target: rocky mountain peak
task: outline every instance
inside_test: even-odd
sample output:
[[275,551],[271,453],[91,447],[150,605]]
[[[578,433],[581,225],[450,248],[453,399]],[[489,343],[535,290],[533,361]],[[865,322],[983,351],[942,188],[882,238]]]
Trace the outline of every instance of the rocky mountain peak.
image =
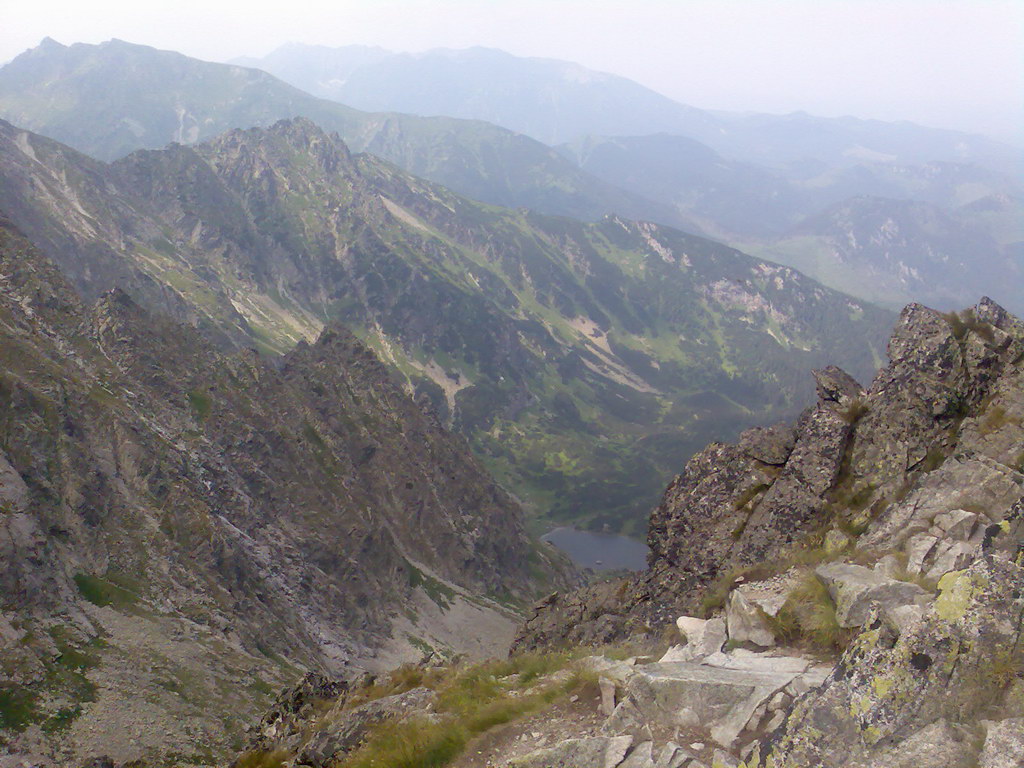
[[229,131],[211,142],[209,154],[218,153],[241,156],[256,155],[272,166],[286,166],[294,157],[294,153],[301,153],[313,160],[321,173],[333,174],[345,171],[354,172],[351,153],[346,145],[336,133],[329,134],[308,118],[296,118],[279,120],[267,128],[239,129]]

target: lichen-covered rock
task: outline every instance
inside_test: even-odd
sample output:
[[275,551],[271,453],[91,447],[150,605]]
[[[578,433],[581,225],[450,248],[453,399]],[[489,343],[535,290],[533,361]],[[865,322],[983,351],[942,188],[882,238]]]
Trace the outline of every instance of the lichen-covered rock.
[[895,745],[883,750],[868,763],[859,763],[867,768],[976,768],[977,764],[976,750],[973,745],[974,736],[966,728],[953,726],[949,720],[942,718],[928,725]]
[[775,555],[778,548],[796,540],[820,519],[826,507],[826,494],[836,481],[852,426],[830,403],[821,402],[813,408],[806,411],[797,424],[797,442],[784,467],[749,516],[731,552],[730,564],[747,564],[759,562]]
[[876,765],[891,749],[944,719],[968,723],[1001,697],[1017,659],[1014,654],[1024,602],[1024,571],[1017,563],[1000,554],[979,557],[969,569],[945,574],[939,585],[940,593],[924,618],[897,638],[878,619],[850,645],[824,686],[799,700],[781,729],[763,745],[762,755],[790,768],[838,768],[853,765]]
[[1012,329],[1008,315],[989,300],[983,299],[974,312],[976,316],[989,318],[1005,328],[986,323],[985,328],[1003,333],[1004,341],[991,345],[980,335],[959,321],[917,304],[908,305],[902,312],[888,347],[890,362],[876,377],[865,400],[867,409],[860,419],[851,446],[850,463],[879,496],[884,492],[895,493],[913,471],[921,469],[927,457],[948,453],[955,439],[954,431],[958,423],[978,406],[1021,351],[1022,339],[1003,330]]
[[[946,459],[942,465],[924,476],[903,499],[889,505],[870,525],[858,543],[861,548],[887,550],[899,548],[909,539],[920,535],[929,537],[933,546],[938,540],[941,532],[932,530],[932,521],[955,510],[961,510],[965,508],[990,510],[1000,515],[1024,494],[1019,473],[986,457],[967,453],[958,453]],[[918,571],[924,568],[925,559],[930,552],[916,549],[911,561]],[[926,543],[923,538],[917,546],[927,550]]]
[[852,376],[834,365],[830,365],[820,370],[813,371],[818,397],[823,401],[830,401],[844,406],[849,405],[853,400],[864,396],[864,389]]
[[779,424],[769,427],[755,427],[745,431],[739,437],[738,446],[746,455],[763,463],[776,466],[784,465],[795,445],[796,435],[794,428],[790,425],[784,424]]

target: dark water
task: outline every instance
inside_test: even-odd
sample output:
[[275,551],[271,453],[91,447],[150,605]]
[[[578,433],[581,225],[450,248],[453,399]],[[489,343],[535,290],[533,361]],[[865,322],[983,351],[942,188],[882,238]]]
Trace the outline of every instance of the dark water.
[[541,537],[566,554],[577,566],[601,570],[627,569],[632,570],[643,570],[646,566],[647,546],[643,543],[622,535],[599,533],[578,530],[568,527],[559,527]]

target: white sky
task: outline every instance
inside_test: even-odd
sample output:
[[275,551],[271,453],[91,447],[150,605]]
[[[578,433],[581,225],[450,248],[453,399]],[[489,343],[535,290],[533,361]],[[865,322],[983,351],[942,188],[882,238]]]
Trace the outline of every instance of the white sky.
[[830,116],[846,114],[973,130],[1024,143],[1024,0],[583,0],[251,0],[245,3],[213,0],[0,0],[0,61],[6,61],[48,35],[65,44],[102,41],[112,37],[174,50],[209,60],[264,54],[288,41],[330,45],[364,44],[411,52],[437,47],[489,46],[524,55],[565,59],[632,78],[678,100],[701,108],[777,112],[800,110]]

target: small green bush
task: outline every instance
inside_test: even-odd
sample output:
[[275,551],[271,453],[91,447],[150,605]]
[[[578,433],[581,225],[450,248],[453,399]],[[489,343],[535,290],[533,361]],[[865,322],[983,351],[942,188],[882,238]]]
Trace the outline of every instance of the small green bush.
[[963,321],[958,313],[954,312],[950,312],[943,315],[950,327],[953,337],[958,340],[963,340],[966,336],[968,332],[968,327]]
[[[502,661],[492,661],[455,671],[449,670],[436,686],[438,693],[437,712],[452,716],[443,721],[411,720],[387,723],[375,729],[360,748],[340,764],[345,768],[440,768],[454,760],[472,738],[493,728],[540,710],[571,690],[580,690],[588,686],[596,691],[595,675],[576,673],[565,683],[548,685],[525,695],[511,695],[512,688],[525,689],[531,682],[566,667],[572,657],[561,653],[530,653]],[[514,682],[504,679],[517,674]]]
[[232,768],[280,768],[291,756],[288,752],[279,749],[270,751],[264,750],[251,750],[244,753],[235,761]]

